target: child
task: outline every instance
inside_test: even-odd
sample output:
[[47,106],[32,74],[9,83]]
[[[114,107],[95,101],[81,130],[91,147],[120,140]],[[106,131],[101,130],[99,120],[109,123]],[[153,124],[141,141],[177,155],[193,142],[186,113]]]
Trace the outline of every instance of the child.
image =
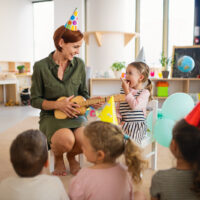
[[[128,65],[128,66],[126,70],[126,80],[121,79],[122,81],[122,88],[120,93],[125,94],[126,96],[126,102],[121,102],[121,103],[117,105],[117,116],[119,121],[122,126],[123,131],[130,136],[130,138],[134,140],[136,143],[141,144],[142,140],[146,134],[147,127],[146,124],[145,120],[146,114],[146,108],[149,100],[153,99],[152,98],[151,96],[152,86],[150,79],[148,79],[149,73],[149,66],[142,62],[133,62]],[[148,80],[148,84],[144,87],[144,83]]]
[[28,130],[18,135],[11,145],[10,152],[10,156],[11,162],[15,171],[20,177],[10,177],[4,180],[0,184],[0,199],[5,200],[64,200],[68,200],[68,197],[62,184],[58,177],[51,176],[43,174],[42,173],[43,168],[48,166],[48,159],[47,142],[45,136],[38,130]]
[[[71,200],[132,200],[134,195],[133,193],[132,182],[126,168],[115,161],[120,155],[124,154],[125,156],[126,165],[128,166],[128,171],[131,175],[133,180],[137,183],[141,181],[140,173],[146,165],[146,161],[142,160],[139,148],[135,145],[132,142],[127,135],[123,135],[122,130],[118,127],[110,123],[99,121],[95,121],[86,126],[84,130],[84,134],[83,138],[82,147],[83,152],[89,162],[93,163],[94,165],[88,168],[82,168],[79,172],[72,180],[69,187],[69,196]],[[137,193],[137,197],[134,197],[134,199],[140,199],[146,199],[141,193]]]
[[176,167],[171,169],[158,171],[153,177],[150,192],[153,200],[161,200],[168,199],[173,200],[177,199],[186,200],[195,200],[200,199],[200,102],[186,118],[181,120],[174,126],[173,131],[173,138],[170,147],[170,149],[174,156],[176,157],[177,161]]

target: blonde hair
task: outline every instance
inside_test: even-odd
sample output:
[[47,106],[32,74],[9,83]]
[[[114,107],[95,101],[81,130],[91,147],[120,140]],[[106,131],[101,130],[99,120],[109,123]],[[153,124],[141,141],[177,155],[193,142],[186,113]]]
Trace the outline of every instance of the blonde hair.
[[141,155],[141,151],[139,147],[136,145],[129,139],[125,141],[123,133],[121,129],[117,126],[113,124],[106,122],[98,121],[94,121],[96,122],[91,122],[84,130],[84,134],[89,140],[91,144],[91,145],[96,151],[101,150],[105,153],[105,157],[104,162],[115,162],[115,161],[120,155],[124,154],[125,158],[125,162],[128,167],[128,170],[131,175],[134,182],[138,183],[142,180],[141,179],[140,175],[141,171],[147,167],[147,161],[143,160]]
[[148,81],[147,86],[146,84],[145,89],[149,90],[150,93],[149,100],[152,100],[153,99],[152,90],[153,88],[151,80],[147,77],[149,77],[149,67],[146,63],[140,62],[133,62],[131,63],[127,66],[131,66],[137,69],[144,77],[142,81],[143,83],[147,81]]

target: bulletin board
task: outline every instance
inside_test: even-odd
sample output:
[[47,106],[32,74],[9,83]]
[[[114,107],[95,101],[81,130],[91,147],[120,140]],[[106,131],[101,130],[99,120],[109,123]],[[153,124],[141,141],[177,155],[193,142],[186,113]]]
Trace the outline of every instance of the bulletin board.
[[[175,46],[173,47],[173,51],[172,58],[174,62],[173,62],[171,70],[171,77],[182,78],[196,78],[199,74],[200,76],[200,45],[197,45],[193,46]],[[178,60],[183,56],[188,56],[192,57],[195,63],[195,65],[192,71],[190,72],[183,72],[178,69]]]

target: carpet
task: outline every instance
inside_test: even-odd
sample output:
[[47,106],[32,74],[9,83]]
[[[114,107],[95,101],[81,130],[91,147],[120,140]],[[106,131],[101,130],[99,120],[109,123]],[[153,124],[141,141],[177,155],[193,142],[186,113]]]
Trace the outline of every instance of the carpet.
[[[12,140],[20,133],[26,130],[31,129],[38,129],[39,127],[38,122],[39,118],[37,117],[28,117],[14,126],[8,129],[0,134],[0,181],[5,178],[9,177],[10,176],[16,176],[16,174],[14,171],[10,162],[9,150]],[[158,159],[157,166],[158,164],[158,169],[166,169],[175,166],[175,160],[169,150],[170,149],[158,145]],[[150,200],[149,192],[149,188],[151,183],[151,179],[155,171],[149,168],[143,174],[143,180],[141,184],[137,185],[134,186],[135,189],[138,189],[146,194],[148,200],[149,198]],[[64,185],[66,189],[67,190],[69,183],[69,182],[72,177],[72,175],[68,175],[64,177],[60,177],[60,178]],[[148,145],[144,150],[144,154],[146,154],[150,151],[151,145]],[[90,164],[84,160],[84,166],[88,166]]]

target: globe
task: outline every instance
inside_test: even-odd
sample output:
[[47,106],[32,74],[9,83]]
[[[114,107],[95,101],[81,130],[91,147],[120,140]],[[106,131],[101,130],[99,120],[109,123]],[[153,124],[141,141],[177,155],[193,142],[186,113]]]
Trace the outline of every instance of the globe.
[[192,71],[195,65],[195,63],[192,57],[188,56],[182,56],[178,61],[178,69],[183,72],[188,72]]

